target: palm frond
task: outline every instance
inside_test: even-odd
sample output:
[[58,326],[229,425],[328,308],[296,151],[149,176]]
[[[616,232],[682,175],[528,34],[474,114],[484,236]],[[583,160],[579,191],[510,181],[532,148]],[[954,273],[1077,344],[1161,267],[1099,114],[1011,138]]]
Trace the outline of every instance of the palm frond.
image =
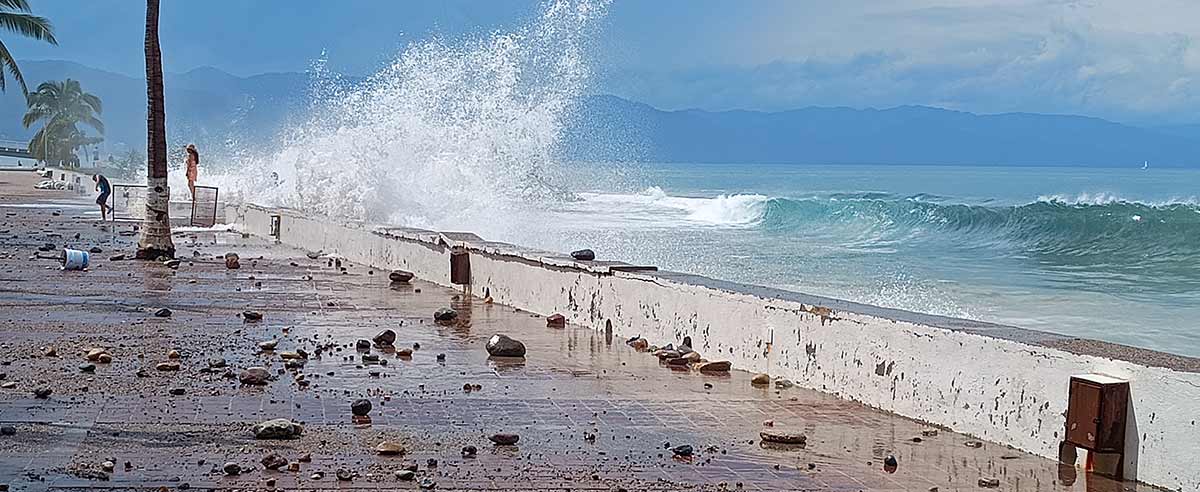
[[91,107],[94,112],[101,115],[103,111],[102,106],[102,102],[99,97],[93,94],[89,93],[83,93],[81,97],[83,103]]
[[0,28],[15,32],[30,38],[47,42],[54,45],[58,44],[53,32],[53,27],[51,22],[46,18],[26,13],[0,12]]
[[28,95],[28,91],[23,77],[17,65],[15,60],[5,45],[0,40],[0,91],[4,91],[6,87],[6,83],[3,71],[6,66],[13,77],[21,87],[23,94]]
[[28,12],[32,12],[27,0],[0,0],[0,8],[2,8],[13,11]]
[[98,133],[103,134],[105,133],[105,128],[103,122],[97,118],[93,116],[87,116],[80,119],[81,122],[95,129]]

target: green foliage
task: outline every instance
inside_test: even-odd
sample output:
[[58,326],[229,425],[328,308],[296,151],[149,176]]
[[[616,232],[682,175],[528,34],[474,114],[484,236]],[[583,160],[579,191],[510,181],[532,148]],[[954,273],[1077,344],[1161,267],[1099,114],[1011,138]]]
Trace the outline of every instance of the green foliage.
[[27,96],[27,112],[21,120],[26,129],[39,121],[44,121],[44,125],[31,140],[29,146],[31,154],[38,159],[61,165],[79,163],[75,153],[79,147],[100,142],[102,138],[88,135],[78,127],[81,123],[103,135],[104,126],[99,117],[103,108],[99,97],[84,91],[78,81],[67,79],[63,81],[50,81],[40,84],[36,91]]
[[[23,36],[57,45],[57,41],[53,33],[53,27],[49,20],[43,17],[33,15],[27,0],[0,0],[0,28]],[[4,43],[0,40],[0,92],[6,89],[6,81],[4,71],[8,71],[21,87],[22,93],[28,93],[24,79],[17,65],[14,57]]]

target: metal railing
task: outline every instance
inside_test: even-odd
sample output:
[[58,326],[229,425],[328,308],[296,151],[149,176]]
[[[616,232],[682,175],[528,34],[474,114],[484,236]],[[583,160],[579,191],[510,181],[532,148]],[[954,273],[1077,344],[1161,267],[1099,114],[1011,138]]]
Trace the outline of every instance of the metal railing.
[[[145,212],[145,185],[121,184],[114,184],[112,188],[112,193],[109,200],[110,208],[114,219],[137,220],[141,219]],[[216,224],[218,208],[219,189],[215,187],[197,185],[196,190],[196,196],[190,201],[190,216],[188,221],[189,225],[197,227],[211,227]]]

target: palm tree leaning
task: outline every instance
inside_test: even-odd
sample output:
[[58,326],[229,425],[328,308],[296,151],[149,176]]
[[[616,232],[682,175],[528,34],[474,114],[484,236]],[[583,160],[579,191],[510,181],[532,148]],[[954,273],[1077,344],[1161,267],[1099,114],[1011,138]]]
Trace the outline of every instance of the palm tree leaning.
[[36,91],[27,95],[27,103],[28,109],[22,120],[24,127],[28,128],[38,121],[45,120],[44,126],[32,138],[29,145],[31,153],[49,163],[53,157],[60,161],[71,158],[78,146],[98,143],[101,139],[87,136],[76,126],[80,123],[85,124],[103,135],[105,127],[98,117],[102,112],[102,104],[100,98],[83,90],[79,82],[71,79],[60,81],[51,81],[40,84]]
[[[47,42],[54,45],[58,45],[53,33],[52,24],[47,19],[32,14],[27,0],[0,0],[0,27],[9,31],[15,32],[23,36]],[[23,94],[27,92],[26,84],[13,56],[5,45],[0,40],[0,91],[6,90],[5,69],[9,72],[21,87]]]
[[147,119],[148,127],[148,145],[146,203],[145,215],[143,219],[137,254],[140,259],[174,258],[175,251],[170,230],[169,205],[170,194],[167,178],[167,154],[163,78],[158,32],[159,0],[147,0],[145,46],[148,105]]

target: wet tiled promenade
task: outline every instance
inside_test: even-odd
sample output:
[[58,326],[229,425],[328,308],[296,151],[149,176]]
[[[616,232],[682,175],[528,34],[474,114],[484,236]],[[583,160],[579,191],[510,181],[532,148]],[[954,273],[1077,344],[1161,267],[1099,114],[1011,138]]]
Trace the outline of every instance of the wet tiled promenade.
[[[0,482],[11,490],[140,489],[220,490],[417,489],[422,484],[441,490],[976,490],[982,477],[998,479],[998,490],[1087,491],[1132,488],[989,442],[976,448],[974,439],[808,390],[751,386],[748,372],[711,375],[670,367],[612,337],[580,327],[548,328],[545,318],[420,281],[392,285],[384,272],[315,255],[229,232],[178,232],[175,239],[181,263],[176,270],[160,263],[109,259],[134,250],[133,224],[100,224],[83,201],[64,192],[34,192],[28,176],[0,171],[0,384],[0,424],[15,427],[16,434],[0,436]],[[100,248],[87,272],[60,271],[56,260],[39,258],[38,247],[46,243],[79,249]],[[417,347],[409,358],[372,348],[385,364],[365,364],[353,344],[388,328],[397,332],[396,348]],[[251,425],[270,418],[290,418],[306,426],[299,440],[256,441]],[[496,332],[513,336],[529,348],[525,360],[489,359],[483,345]],[[764,421],[773,421],[772,430],[804,432],[808,438],[804,447],[762,444]],[[266,366],[275,379],[266,386],[242,386],[235,374],[250,366]],[[353,420],[349,404],[360,397],[373,401],[369,424]],[[303,368],[286,370],[280,353],[301,349],[311,354]],[[85,373],[86,351],[105,348],[114,359]],[[259,460],[275,452],[297,469],[265,470]],[[495,446],[486,438],[501,431],[521,435],[517,446]],[[435,324],[431,313],[446,306],[458,310],[459,318],[451,324]],[[374,448],[384,440],[403,444],[405,454],[380,456]],[[220,257],[229,251],[239,254],[242,268],[230,271]],[[240,314],[248,309],[264,314],[261,323],[246,323]],[[676,457],[668,447],[692,445],[692,457]],[[398,478],[396,472],[415,463],[413,480]],[[179,371],[159,371],[157,364],[177,360]],[[278,340],[275,351],[260,351],[259,342]],[[240,474],[225,474],[225,463],[239,464]],[[227,368],[210,369],[210,359],[224,359]],[[463,457],[464,445],[478,448],[475,457]],[[52,390],[45,400],[33,396],[38,388]],[[161,307],[172,310],[168,318],[153,315]],[[887,456],[895,456],[897,468],[884,467]],[[339,469],[351,474],[351,481],[336,478]]]

